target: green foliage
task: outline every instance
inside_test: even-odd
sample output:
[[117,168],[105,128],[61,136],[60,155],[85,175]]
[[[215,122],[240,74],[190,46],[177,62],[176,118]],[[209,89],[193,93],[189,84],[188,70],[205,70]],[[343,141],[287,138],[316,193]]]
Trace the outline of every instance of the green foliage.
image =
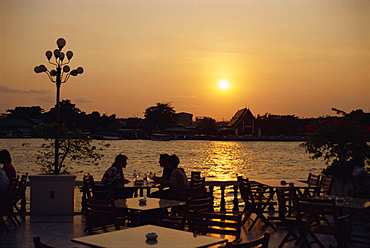
[[350,118],[344,117],[343,121],[326,119],[316,125],[309,125],[305,127],[311,134],[310,139],[302,144],[301,145],[308,153],[312,154],[313,159],[323,158],[328,167],[322,171],[324,174],[342,177],[343,178],[349,178],[354,167],[355,166],[363,167],[367,164],[370,164],[370,147],[367,141],[370,137],[370,127],[366,125],[362,125],[350,122]]
[[60,128],[59,148],[58,157],[59,155],[57,171],[55,171],[54,161],[55,155],[55,138],[50,138],[50,133],[55,133],[55,129],[57,128],[57,123],[51,124],[42,124],[36,127],[37,131],[47,137],[45,139],[48,143],[42,144],[36,155],[36,163],[41,166],[41,172],[48,174],[57,174],[64,173],[69,174],[71,168],[72,170],[76,164],[77,167],[81,163],[85,163],[93,165],[98,165],[99,161],[104,156],[102,152],[106,148],[110,146],[102,141],[93,146],[93,141],[89,136],[77,131],[70,132],[63,124]]

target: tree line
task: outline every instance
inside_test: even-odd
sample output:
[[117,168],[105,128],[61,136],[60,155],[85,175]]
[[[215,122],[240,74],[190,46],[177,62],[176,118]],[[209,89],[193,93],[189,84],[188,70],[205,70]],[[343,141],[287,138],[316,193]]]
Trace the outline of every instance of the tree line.
[[[139,129],[144,131],[150,133],[154,130],[163,131],[168,128],[176,127],[177,123],[177,116],[174,107],[169,103],[158,103],[145,109],[143,118],[132,117],[124,119],[117,118],[115,114],[109,115],[101,114],[97,111],[87,113],[78,108],[72,101],[67,99],[61,101],[60,108],[61,124],[71,131],[79,130],[93,134],[98,134],[104,132],[114,132],[120,129]],[[332,119],[332,120],[344,118],[349,119],[355,123],[370,126],[370,113],[366,113],[360,109],[354,110],[349,113],[333,108],[333,111],[341,116],[322,116],[315,118],[300,118],[294,115],[277,115],[269,113],[262,115],[256,115],[255,124],[256,129],[260,130],[260,135],[267,136],[301,136],[307,133],[305,127],[308,125],[313,125],[325,119]],[[48,111],[46,111],[39,106],[18,106],[13,109],[9,109],[2,114],[2,118],[19,119],[30,121],[37,119],[46,124],[51,124],[55,122],[57,113],[55,106]],[[215,119],[209,117],[200,119],[194,129],[196,133],[217,136],[222,135],[222,129],[228,123],[217,123]],[[37,136],[36,132],[33,136]]]

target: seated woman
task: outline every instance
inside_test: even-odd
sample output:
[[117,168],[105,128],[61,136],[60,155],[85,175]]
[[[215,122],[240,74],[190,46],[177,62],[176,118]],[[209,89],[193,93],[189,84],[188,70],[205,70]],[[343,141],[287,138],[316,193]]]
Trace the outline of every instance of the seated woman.
[[107,169],[107,170],[104,174],[101,181],[102,181],[103,188],[107,190],[114,190],[115,192],[115,198],[127,198],[132,197],[133,193],[135,189],[133,188],[124,188],[124,184],[126,184],[130,182],[130,181],[125,179],[124,176],[123,172],[123,168],[126,168],[127,164],[127,156],[122,154],[118,154],[120,155],[117,155],[114,162],[111,167]]
[[159,163],[162,168],[163,166],[163,173],[161,177],[156,177],[155,175],[152,179],[157,183],[160,183],[162,179],[163,180],[168,180],[170,178],[172,171],[171,167],[170,169],[167,162],[169,156],[166,152],[165,154],[160,154]]
[[169,179],[158,179],[158,182],[163,186],[167,186],[171,189],[154,192],[149,196],[153,197],[166,199],[181,200],[185,200],[182,193],[184,192],[188,192],[190,188],[190,185],[186,175],[183,169],[178,167],[180,161],[177,155],[173,154],[174,155],[169,156],[167,160],[167,164],[168,168],[172,170],[171,175]]

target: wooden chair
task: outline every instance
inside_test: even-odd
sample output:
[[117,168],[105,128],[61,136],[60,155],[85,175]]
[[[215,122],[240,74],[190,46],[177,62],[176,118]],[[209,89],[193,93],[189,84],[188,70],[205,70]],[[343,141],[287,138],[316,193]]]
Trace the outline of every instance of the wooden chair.
[[245,207],[243,211],[244,215],[245,215],[242,221],[243,226],[250,217],[252,213],[256,214],[256,218],[253,221],[248,230],[250,231],[260,218],[265,224],[271,226],[275,231],[276,229],[264,215],[263,213],[266,208],[273,206],[278,204],[272,200],[271,196],[271,192],[269,192],[269,188],[265,188],[261,186],[257,185],[252,187],[248,178],[244,179],[240,176],[238,176],[238,184],[242,198],[245,203]]
[[[338,216],[336,204],[334,199],[301,198],[297,199],[297,219],[299,223],[301,245],[305,247],[310,245],[307,239],[307,234],[309,234],[313,239],[320,247],[324,248],[323,244],[320,241],[315,234],[334,235],[337,242],[337,247],[346,247],[350,239],[351,230],[353,217],[351,213],[343,216]],[[323,215],[327,220],[331,220],[331,224],[323,220]]]
[[331,190],[332,186],[333,178],[325,177],[327,176],[322,176],[320,181],[319,188],[316,194],[316,195],[320,196],[321,195],[330,195]]
[[40,237],[35,237],[33,238],[34,246],[36,248],[57,248],[53,246],[51,246],[41,241]]
[[234,242],[240,241],[241,223],[241,214],[221,213],[199,212],[194,212],[194,223],[197,223],[193,227],[193,232],[195,233],[206,234],[210,233],[214,234],[227,235],[235,236]]
[[[314,187],[318,187],[320,182],[320,175],[316,175],[311,173],[309,173],[307,181],[308,185]],[[305,197],[311,197],[316,195],[317,193],[317,189],[305,189],[303,195]]]
[[310,173],[309,174],[307,181],[308,184],[314,186],[318,186],[319,184],[320,179],[320,175],[317,175]]
[[21,223],[17,217],[13,210],[13,199],[16,197],[17,193],[17,189],[19,178],[19,176],[13,177],[10,181],[7,192],[3,195],[3,198],[1,204],[3,205],[2,209],[3,213],[3,216],[6,216],[12,223],[15,226],[21,225]]
[[299,223],[296,217],[297,212],[296,205],[296,191],[294,187],[286,187],[282,188],[277,188],[277,195],[279,207],[279,218],[286,229],[287,233],[281,242],[279,248],[283,247],[285,243],[289,242],[295,240],[293,241],[299,242],[299,235],[298,231]]
[[191,171],[191,179],[196,178],[200,178],[201,176],[201,172],[199,171]]
[[201,177],[203,178],[191,178],[190,187],[190,188],[194,190],[199,189],[205,189],[205,177]]
[[[85,204],[86,229],[89,234],[93,234],[96,229],[94,229],[94,224],[101,228],[103,232],[107,232],[107,225],[113,223],[116,230],[120,230],[119,219],[117,215],[116,209],[115,205],[114,200],[103,200],[90,198],[86,198]],[[127,220],[127,216],[120,219]]]
[[83,200],[87,198],[89,199],[93,198],[94,199],[100,199],[105,200],[112,199],[114,195],[114,191],[112,190],[106,190],[104,189],[100,186],[96,186],[95,183],[93,176],[89,174],[85,174],[83,178],[83,184],[84,182],[83,190],[83,194],[82,196]]
[[161,224],[166,225],[164,226],[179,228],[177,229],[184,230],[186,226],[190,232],[193,230],[194,222],[194,213],[197,212],[213,212],[213,205],[214,197],[208,197],[206,198],[189,198],[186,203],[181,214],[177,216],[168,216],[164,218],[161,219]]
[[[25,195],[27,178],[28,178],[28,173],[22,175],[12,196],[12,205],[16,210],[23,220],[25,220],[25,215],[21,212],[25,210],[21,208],[17,205],[20,201],[24,201],[26,199]],[[21,203],[22,205],[22,202]]]
[[270,238],[270,234],[269,233],[265,233],[264,235],[257,239],[249,242],[237,243],[227,242],[225,248],[250,248],[254,247],[263,248],[268,248]]

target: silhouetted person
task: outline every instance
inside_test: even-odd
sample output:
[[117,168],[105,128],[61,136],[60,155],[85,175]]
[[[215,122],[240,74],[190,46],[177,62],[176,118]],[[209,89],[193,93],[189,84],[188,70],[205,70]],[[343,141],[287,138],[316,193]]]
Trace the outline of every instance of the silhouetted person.
[[16,172],[12,164],[11,156],[10,155],[9,151],[4,149],[0,151],[0,163],[3,164],[3,167],[2,167],[7,176],[10,182],[15,176],[16,178]]
[[183,200],[185,199],[181,199],[181,193],[183,193],[189,190],[190,186],[190,185],[184,170],[182,168],[178,168],[180,161],[177,155],[173,154],[174,155],[169,156],[167,160],[167,164],[170,170],[171,169],[173,170],[169,179],[163,179],[158,181],[161,183],[161,186],[166,186],[170,187],[170,189],[161,191],[153,192],[150,197],[153,197],[167,199]]

